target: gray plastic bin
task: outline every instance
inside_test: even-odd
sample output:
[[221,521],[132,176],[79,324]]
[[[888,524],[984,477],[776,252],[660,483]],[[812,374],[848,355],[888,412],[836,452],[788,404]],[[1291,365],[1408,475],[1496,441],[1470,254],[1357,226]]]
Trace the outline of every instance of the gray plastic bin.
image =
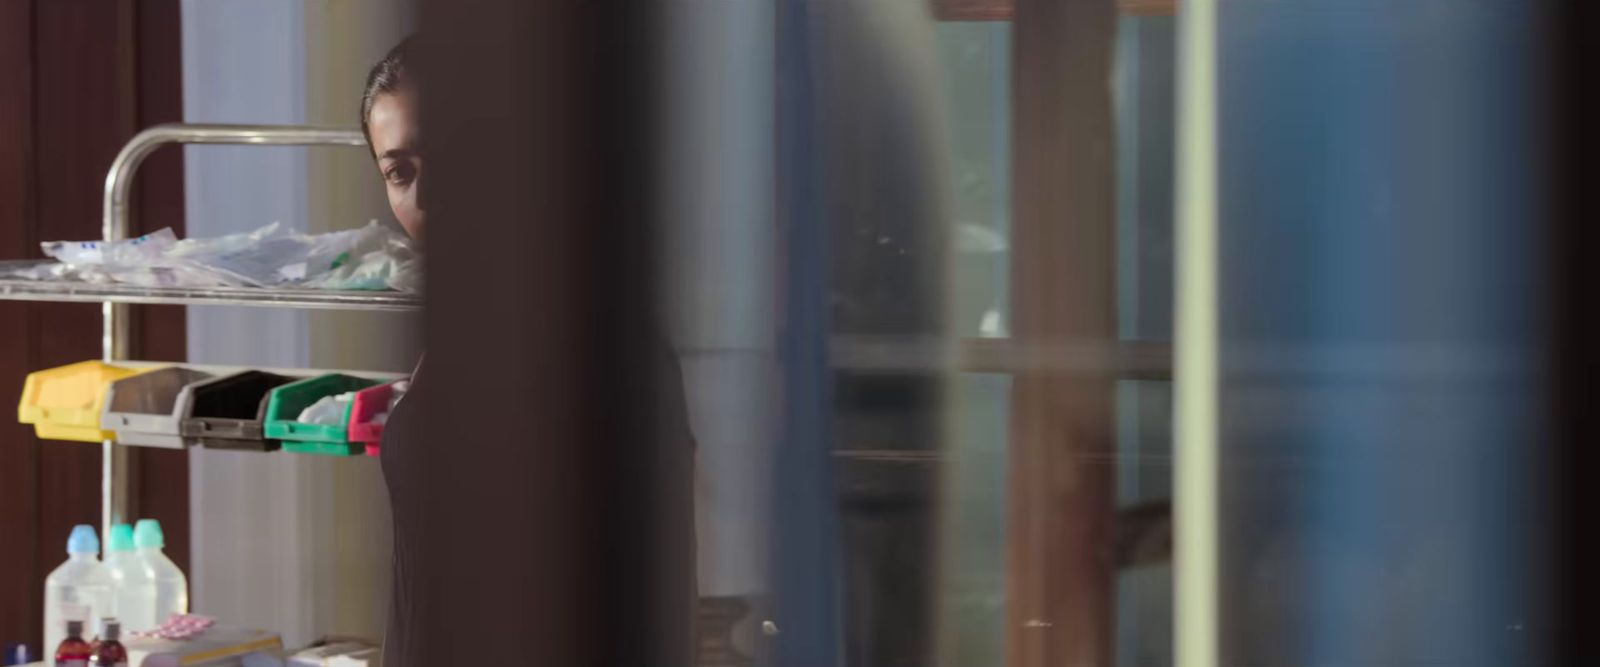
[[178,400],[182,390],[190,384],[212,378],[207,373],[176,366],[139,374],[111,383],[107,389],[101,421],[101,429],[115,432],[117,442],[126,445],[180,448],[184,446],[180,431],[182,407]]

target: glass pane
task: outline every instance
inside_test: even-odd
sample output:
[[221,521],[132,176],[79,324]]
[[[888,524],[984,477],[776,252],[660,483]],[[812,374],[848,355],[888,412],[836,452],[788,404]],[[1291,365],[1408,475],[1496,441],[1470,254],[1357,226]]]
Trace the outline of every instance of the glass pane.
[[[1172,388],[1169,382],[1143,381],[1117,382],[1117,414],[1118,426],[1116,463],[1118,507],[1125,511],[1124,517],[1152,515],[1148,509],[1160,509],[1152,520],[1124,520],[1118,529],[1133,534],[1128,541],[1139,545],[1132,550],[1139,553],[1170,538],[1169,507],[1172,500]],[[1119,569],[1116,582],[1116,665],[1127,667],[1173,664],[1172,567],[1164,558],[1152,563],[1145,560]]]
[[968,374],[955,379],[951,392],[952,439],[945,449],[940,491],[939,550],[940,567],[938,613],[934,628],[939,643],[936,654],[948,665],[996,665],[1004,662],[1006,481],[1007,477],[1011,381],[1008,376]]
[[[1031,374],[1048,367],[1083,373],[1107,360],[1097,342],[1171,339],[1172,17],[1122,17],[1100,39],[1109,51],[1102,85],[1082,102],[1104,104],[1112,120],[1099,131],[1116,158],[1101,163],[1107,216],[1099,220],[1067,212],[1076,228],[1052,216],[1032,220],[1034,238],[1107,241],[1106,253],[1084,264],[1043,245],[1015,247],[1016,212],[1012,209],[1015,117],[1013,24],[1005,22],[936,23],[909,2],[813,5],[805,73],[817,106],[815,155],[828,248],[830,334],[836,355],[830,378],[830,441],[838,490],[839,640],[845,665],[1004,664],[1018,624],[1036,630],[1077,625],[1071,632],[1105,632],[1086,654],[1129,662],[1170,651],[1170,601],[1170,571],[1159,539],[1135,568],[1095,555],[1115,552],[1118,510],[1142,512],[1153,535],[1164,529],[1170,498],[1169,388],[1163,383],[1125,383],[1118,388],[1085,377],[1045,378],[1020,386],[1008,375],[976,375],[961,367],[977,339],[1000,339],[994,352],[1007,373]],[[1022,252],[1033,268],[1071,284],[1079,296],[1033,285],[1032,321],[1075,318],[1093,301],[1118,314],[1089,336],[1037,329],[1016,336],[1013,282]],[[1010,479],[1019,464],[1091,479],[1083,500],[1051,503],[1050,478]],[[1053,580],[1051,561],[1061,557],[1074,578],[1103,592],[1088,597]],[[1037,613],[1032,605],[1057,606],[1062,599],[1083,600],[1098,618],[1071,618],[1083,612]],[[1046,595],[1008,600],[1006,582],[1019,576]],[[1036,563],[1022,574],[1006,569],[1021,553]],[[1017,520],[1034,526],[1024,537],[1006,534]],[[1010,428],[1018,418],[1040,426],[1023,435]],[[1090,540],[1062,542],[1055,526]],[[1018,412],[1018,395],[1032,406]]]
[[1533,194],[1541,191],[1542,76],[1537,74],[1539,3],[1394,3],[1360,0],[1306,4],[1220,3],[1217,194],[1220,355],[1220,641],[1231,664],[1444,664],[1466,666],[1564,664],[1539,658],[1541,602],[1551,512],[1542,464],[1550,449],[1544,404],[1544,221]]
[[[1015,2],[1015,22],[939,23],[924,2],[778,2],[773,68],[774,107],[744,110],[773,122],[775,174],[678,175],[713,196],[775,184],[770,209],[754,204],[690,245],[709,257],[732,243],[748,213],[774,210],[774,225],[740,242],[762,251],[735,261],[749,274],[772,265],[771,305],[720,279],[707,291],[772,317],[741,343],[773,359],[772,489],[768,605],[754,612],[774,626],[750,645],[782,666],[1165,665],[1177,659],[1173,513],[1195,507],[1176,495],[1175,391],[1162,364],[1122,365],[1168,355],[1175,333],[1178,137],[1179,21],[1158,3]],[[1329,10],[1315,22],[1270,4],[1233,7],[1225,24],[1221,273],[1223,338],[1221,527],[1224,644],[1241,651],[1223,664],[1399,663],[1401,658],[1461,657],[1445,631],[1489,627],[1496,609],[1522,609],[1525,580],[1472,587],[1497,569],[1528,564],[1523,553],[1484,556],[1528,506],[1499,507],[1488,499],[1519,491],[1493,472],[1527,473],[1506,447],[1529,436],[1536,380],[1525,364],[1533,314],[1513,304],[1529,284],[1530,239],[1511,230],[1522,179],[1492,164],[1500,132],[1526,119],[1513,104],[1469,83],[1467,62],[1507,81],[1494,57],[1499,10],[1392,10],[1409,32],[1393,32],[1375,17]],[[716,112],[700,114],[699,142],[722,147]],[[1440,613],[1393,598],[1414,584],[1425,601],[1468,611]],[[1473,186],[1473,197],[1457,200],[1441,173]],[[683,313],[727,311],[708,296]],[[1378,631],[1391,619],[1408,635],[1391,641]],[[1460,61],[1429,55],[1429,46],[1444,47]],[[730,108],[758,98],[754,84]]]
[[834,439],[838,479],[843,651],[849,665],[925,665],[940,659],[962,664],[997,664],[1004,661],[1004,533],[1010,385],[1008,376],[956,374],[941,354],[958,338],[1007,336],[1009,300],[1010,26],[1006,23],[935,23],[909,3],[861,3],[855,7],[829,6],[826,29],[839,38],[817,62],[830,120],[822,126],[831,152],[824,181],[829,186],[833,242],[833,335],[848,341],[867,337],[890,352],[912,351],[910,367],[897,372],[841,368],[832,376]]
[[1172,383],[1161,381],[1122,381],[1117,383],[1117,488],[1118,506],[1123,508],[1172,500]]
[[1173,596],[1173,570],[1169,562],[1124,568],[1117,575],[1117,617],[1116,664],[1123,667],[1163,667],[1174,665],[1172,600]]
[[1118,326],[1121,337],[1132,340],[1165,341],[1171,340],[1173,303],[1173,208],[1175,80],[1174,76],[1175,16],[1121,16],[1118,21],[1114,80],[1117,135],[1117,198]]
[[1010,24],[1006,22],[952,22],[939,24],[936,29],[941,104],[946,117],[951,182],[949,186],[954,253],[951,289],[954,334],[960,336],[1004,337],[1008,332],[1009,288],[1010,185],[1009,174],[1011,128]]

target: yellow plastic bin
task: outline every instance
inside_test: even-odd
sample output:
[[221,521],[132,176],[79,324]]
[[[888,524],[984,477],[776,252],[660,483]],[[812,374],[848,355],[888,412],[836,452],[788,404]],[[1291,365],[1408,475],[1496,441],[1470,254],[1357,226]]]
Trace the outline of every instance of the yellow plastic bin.
[[40,439],[97,442],[114,439],[114,433],[99,428],[107,387],[111,382],[150,370],[117,366],[98,361],[86,361],[30,373],[27,377],[18,410],[19,423],[34,425],[36,434]]

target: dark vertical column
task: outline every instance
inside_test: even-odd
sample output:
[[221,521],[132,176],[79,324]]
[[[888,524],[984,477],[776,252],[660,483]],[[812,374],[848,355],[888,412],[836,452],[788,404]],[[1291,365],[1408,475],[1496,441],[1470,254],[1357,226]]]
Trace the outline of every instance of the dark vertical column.
[[1600,432],[1600,344],[1600,319],[1594,312],[1595,294],[1600,294],[1600,264],[1593,260],[1594,249],[1600,247],[1591,182],[1592,162],[1583,142],[1577,141],[1594,116],[1592,96],[1585,94],[1586,82],[1593,79],[1592,66],[1582,66],[1581,52],[1591,50],[1590,25],[1578,8],[1592,8],[1593,4],[1570,0],[1548,4],[1536,18],[1543,49],[1536,54],[1534,71],[1545,73],[1550,84],[1541,92],[1544,105],[1538,145],[1549,177],[1539,192],[1548,200],[1551,235],[1545,267],[1552,285],[1551,342],[1545,359],[1551,374],[1554,449],[1541,461],[1549,522],[1542,523],[1548,550],[1541,583],[1549,622],[1533,632],[1545,651],[1543,664],[1579,664],[1594,657],[1594,647],[1587,631],[1595,585],[1596,540],[1590,539],[1593,507],[1597,507],[1597,487],[1591,479],[1596,466],[1595,434]]
[[485,664],[688,665],[694,590],[689,485],[691,446],[683,429],[679,381],[655,319],[652,186],[654,104],[648,69],[656,27],[652,3],[623,1],[441,0],[423,3],[422,79],[426,133],[429,265],[426,353],[414,390],[423,419],[420,442],[408,451],[385,447],[385,470],[394,509],[407,628],[401,666],[454,664],[466,657]]
[[[1115,339],[1114,163],[1110,81],[1115,4],[1109,0],[1018,0],[1014,27],[1014,204],[1012,273],[1013,333],[1020,343],[1064,342],[1108,344]],[[1110,665],[1113,654],[1114,520],[1115,492],[1112,387],[1110,378],[1064,377],[1043,372],[1019,372],[1013,384],[1008,541],[1008,663],[1013,667],[1044,667],[1048,665]]]

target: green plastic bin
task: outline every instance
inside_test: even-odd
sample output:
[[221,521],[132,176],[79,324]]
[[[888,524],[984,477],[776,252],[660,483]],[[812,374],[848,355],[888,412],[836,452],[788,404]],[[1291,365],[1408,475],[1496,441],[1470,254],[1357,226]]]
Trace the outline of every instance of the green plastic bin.
[[304,424],[296,420],[302,411],[324,397],[355,391],[378,385],[379,381],[342,374],[328,374],[280,386],[270,391],[265,420],[265,434],[267,438],[281,441],[283,450],[289,452],[341,456],[364,455],[364,444],[350,442],[348,428],[350,415],[348,408],[342,420],[337,425]]

